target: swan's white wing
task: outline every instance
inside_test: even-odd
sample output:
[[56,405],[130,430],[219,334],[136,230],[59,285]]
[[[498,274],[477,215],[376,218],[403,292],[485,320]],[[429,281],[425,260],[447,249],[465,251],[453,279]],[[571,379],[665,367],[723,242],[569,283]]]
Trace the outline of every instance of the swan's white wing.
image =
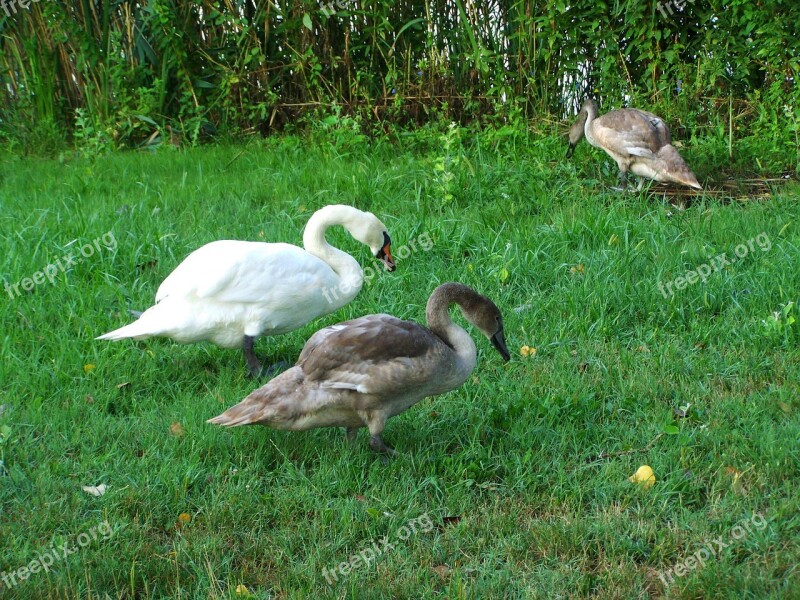
[[428,329],[414,322],[404,321],[390,315],[376,314],[341,323],[318,331],[305,345],[297,363],[302,368],[307,381],[318,381],[322,387],[334,389],[350,389],[360,393],[383,395],[406,391],[429,384],[431,362],[440,353],[443,342]]
[[166,278],[159,288],[156,297],[157,303],[168,297],[199,299],[213,299],[217,301],[244,304],[261,302],[279,287],[285,287],[289,290],[322,289],[336,285],[337,279],[332,269],[322,260],[295,246],[282,243],[265,243],[223,240],[210,243],[193,252]]

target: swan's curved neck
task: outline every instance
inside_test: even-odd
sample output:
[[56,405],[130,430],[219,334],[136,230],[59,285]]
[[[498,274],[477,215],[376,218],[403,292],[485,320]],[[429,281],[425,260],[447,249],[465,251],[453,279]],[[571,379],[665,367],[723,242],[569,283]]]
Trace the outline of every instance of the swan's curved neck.
[[594,146],[598,146],[592,134],[592,125],[597,116],[597,106],[592,102],[585,106],[582,111],[582,117],[584,120],[584,134],[588,142]]
[[363,284],[363,272],[358,262],[350,255],[330,245],[325,238],[325,233],[328,228],[335,225],[344,225],[351,222],[359,217],[362,212],[352,207],[338,205],[325,207],[314,213],[307,223],[303,237],[304,248],[311,254],[319,258],[328,264],[340,279],[342,295],[336,295],[339,299],[338,305],[342,306],[354,298],[360,290]]
[[429,299],[426,309],[426,318],[430,329],[449,346],[454,350],[460,371],[464,371],[464,380],[474,368],[476,363],[477,353],[476,345],[467,331],[452,321],[449,312],[449,307],[456,302],[461,306],[460,288],[465,287],[458,284],[450,284],[439,287]]

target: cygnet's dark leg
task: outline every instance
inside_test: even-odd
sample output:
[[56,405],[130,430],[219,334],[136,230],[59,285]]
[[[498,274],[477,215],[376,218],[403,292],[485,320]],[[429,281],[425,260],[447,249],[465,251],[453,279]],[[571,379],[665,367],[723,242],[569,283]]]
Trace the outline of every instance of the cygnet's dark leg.
[[397,451],[386,444],[382,439],[380,435],[376,435],[370,437],[370,446],[372,450],[378,453],[393,457],[400,455]]
[[346,438],[349,443],[353,444],[356,440],[358,429],[357,427],[346,427]]
[[370,446],[372,450],[378,453],[390,456],[397,456],[398,454],[394,449],[389,446],[382,440],[381,435],[385,427],[386,418],[385,414],[368,411],[360,411],[358,414],[366,425],[370,433]]
[[619,173],[619,186],[614,188],[617,191],[623,192],[627,189],[628,177],[627,169],[623,168],[620,168]]

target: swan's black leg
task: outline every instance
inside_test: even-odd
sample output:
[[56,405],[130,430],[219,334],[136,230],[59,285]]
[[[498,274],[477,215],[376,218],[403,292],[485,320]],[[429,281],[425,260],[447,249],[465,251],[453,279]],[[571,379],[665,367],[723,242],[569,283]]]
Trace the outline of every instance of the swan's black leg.
[[261,373],[261,365],[254,352],[254,339],[252,336],[244,335],[243,340],[242,348],[249,374],[253,378],[259,377]]

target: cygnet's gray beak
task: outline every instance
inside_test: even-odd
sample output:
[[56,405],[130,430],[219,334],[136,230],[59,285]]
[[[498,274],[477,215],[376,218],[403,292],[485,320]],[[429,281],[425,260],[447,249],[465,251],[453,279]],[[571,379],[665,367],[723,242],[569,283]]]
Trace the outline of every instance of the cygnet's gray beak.
[[491,343],[497,350],[501,355],[505,361],[509,361],[511,357],[506,345],[504,337],[504,332],[502,326],[490,339]]

